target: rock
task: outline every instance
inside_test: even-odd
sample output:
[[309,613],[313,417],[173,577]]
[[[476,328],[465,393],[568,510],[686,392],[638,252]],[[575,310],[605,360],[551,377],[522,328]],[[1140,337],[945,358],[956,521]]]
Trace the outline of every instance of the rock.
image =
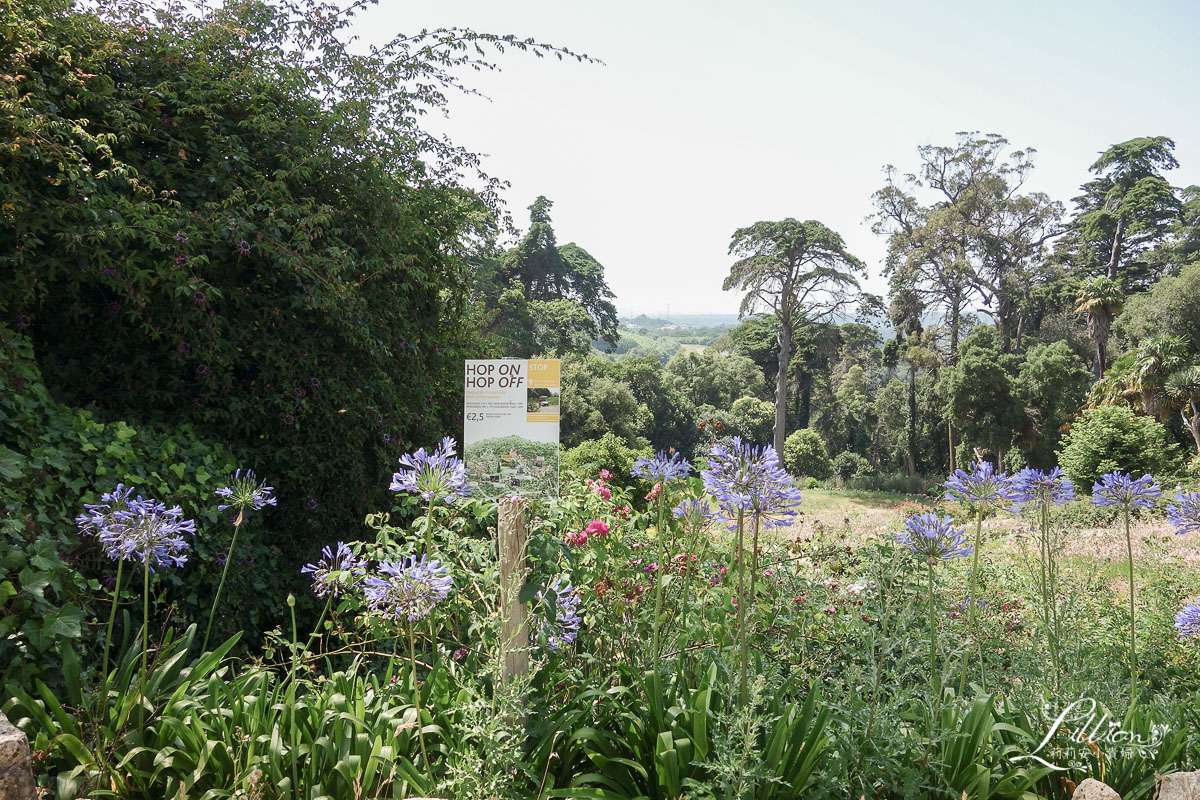
[[1078,784],[1072,796],[1072,800],[1121,800],[1120,795],[1106,784],[1091,778],[1087,778]]
[[1157,800],[1200,800],[1200,770],[1189,772],[1177,772],[1162,776],[1159,780],[1158,792],[1156,796]]
[[10,723],[4,714],[0,712],[0,798],[7,800],[34,800],[36,789],[31,767],[30,751],[26,735]]

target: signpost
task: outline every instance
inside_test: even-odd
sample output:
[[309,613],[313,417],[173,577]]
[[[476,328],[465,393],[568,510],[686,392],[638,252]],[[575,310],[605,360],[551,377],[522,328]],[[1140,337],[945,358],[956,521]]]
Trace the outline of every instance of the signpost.
[[559,455],[560,361],[556,359],[494,359],[466,361],[465,367],[464,418],[464,460],[474,496],[501,497],[557,494]]
[[523,678],[528,672],[528,632],[525,609],[517,597],[526,577],[525,496],[558,494],[560,394],[560,361],[556,359],[495,359],[466,361],[465,370],[463,459],[474,496],[501,498],[497,532],[501,580],[501,639],[504,650],[504,677]]

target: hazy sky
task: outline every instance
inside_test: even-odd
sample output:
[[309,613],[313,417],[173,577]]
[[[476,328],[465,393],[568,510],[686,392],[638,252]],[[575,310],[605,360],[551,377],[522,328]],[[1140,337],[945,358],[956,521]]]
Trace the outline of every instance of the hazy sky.
[[527,224],[527,208],[539,193],[553,200],[552,218],[560,243],[575,241],[602,262],[621,313],[735,313],[739,297],[720,288],[731,264],[727,244],[734,229],[765,219],[818,219],[843,235],[850,251],[871,265],[870,289],[884,293],[879,271],[886,242],[869,230],[870,194],[881,186],[883,164],[914,171],[920,144],[952,144],[957,130],[1001,133],[1017,147],[1037,148],[1036,169],[1028,185],[1068,204],[1097,154],[1111,144],[1141,135],[1170,135],[1182,167],[1167,176],[1178,186],[1200,181],[1200,2],[903,2],[659,2],[544,0],[382,0],[356,27],[365,41],[379,41],[424,27],[455,26],[534,37],[603,59],[604,65],[540,59],[513,51],[498,57],[502,72],[466,75],[465,81],[488,97],[453,97],[449,119],[430,118],[429,125],[486,157],[485,170],[512,183],[505,200],[519,226]]

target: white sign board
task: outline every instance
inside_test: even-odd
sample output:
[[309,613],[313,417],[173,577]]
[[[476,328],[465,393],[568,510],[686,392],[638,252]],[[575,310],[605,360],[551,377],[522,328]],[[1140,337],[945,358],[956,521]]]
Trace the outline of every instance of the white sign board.
[[559,455],[560,361],[556,359],[494,359],[465,361],[463,457],[474,495],[482,497],[507,497],[515,495],[552,495],[557,493]]

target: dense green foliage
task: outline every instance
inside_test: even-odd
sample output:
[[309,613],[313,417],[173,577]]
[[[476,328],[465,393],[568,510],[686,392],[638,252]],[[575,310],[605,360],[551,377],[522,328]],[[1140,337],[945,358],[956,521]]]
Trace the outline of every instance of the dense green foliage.
[[1064,440],[1058,461],[1074,482],[1081,486],[1091,486],[1103,474],[1117,470],[1137,475],[1170,473],[1178,467],[1179,457],[1178,446],[1168,442],[1164,427],[1150,417],[1137,415],[1127,407],[1117,405],[1084,410]]
[[790,474],[802,477],[810,477],[824,481],[832,475],[832,466],[823,442],[817,433],[807,428],[791,433],[785,443],[782,455],[783,464]]

